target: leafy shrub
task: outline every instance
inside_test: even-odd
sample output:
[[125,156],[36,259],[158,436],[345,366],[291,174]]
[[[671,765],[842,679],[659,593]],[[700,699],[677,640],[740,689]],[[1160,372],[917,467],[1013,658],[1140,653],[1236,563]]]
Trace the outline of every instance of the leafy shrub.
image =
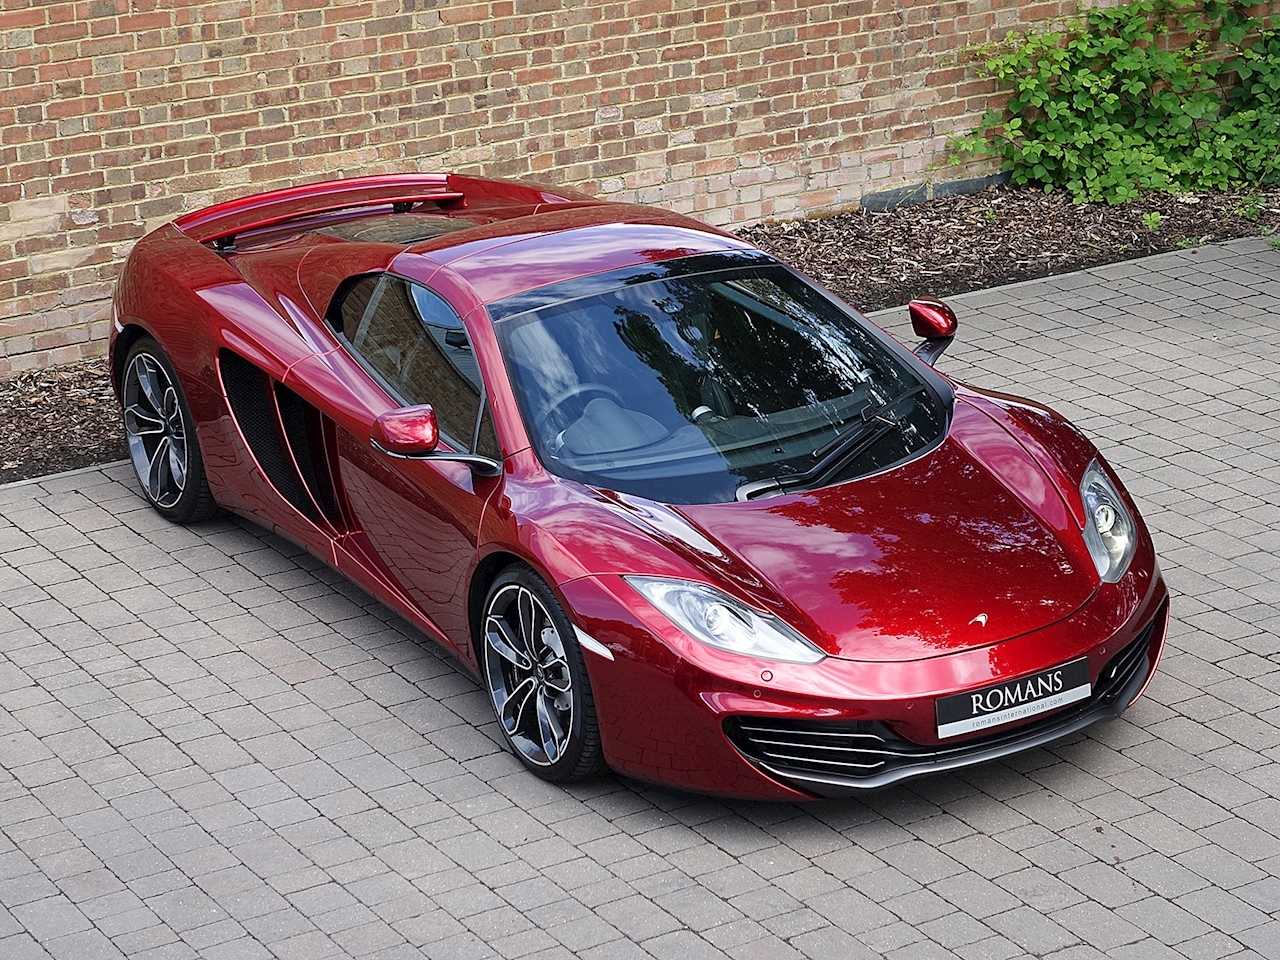
[[[1092,9],[1069,21],[1063,30],[1007,36],[1003,42],[984,49],[981,70],[1013,88],[1005,114],[989,110],[978,128],[954,144],[961,153],[1001,155],[1014,183],[1066,188],[1077,201],[1100,200],[1117,203],[1134,199],[1143,192],[1258,185],[1280,180],[1280,30],[1265,32],[1246,50],[1239,46],[1260,21],[1245,16],[1237,0],[1208,0],[1200,7],[1192,0],[1140,0],[1115,7]],[[1185,46],[1170,45],[1170,33],[1179,26],[1186,34]],[[1233,70],[1240,82],[1225,95],[1224,72]],[[1234,59],[1214,55],[1225,49]]]

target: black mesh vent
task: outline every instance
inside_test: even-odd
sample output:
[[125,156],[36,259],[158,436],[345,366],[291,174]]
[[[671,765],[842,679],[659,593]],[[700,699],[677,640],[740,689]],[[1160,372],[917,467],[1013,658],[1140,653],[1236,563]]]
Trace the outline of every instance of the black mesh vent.
[[311,520],[319,520],[319,514],[314,503],[303,488],[294,465],[282,445],[281,425],[269,378],[266,373],[231,351],[222,349],[219,354],[219,363],[223,386],[236,422],[258,464],[270,482],[289,503]]
[[1094,696],[1104,702],[1110,703],[1117,699],[1138,671],[1146,665],[1149,654],[1149,645],[1154,622],[1143,630],[1139,636],[1108,662],[1099,675]]
[[318,410],[282,384],[275,383],[276,399],[284,432],[300,473],[301,478],[312,498],[331,525],[341,528],[342,518],[326,453],[326,420]]

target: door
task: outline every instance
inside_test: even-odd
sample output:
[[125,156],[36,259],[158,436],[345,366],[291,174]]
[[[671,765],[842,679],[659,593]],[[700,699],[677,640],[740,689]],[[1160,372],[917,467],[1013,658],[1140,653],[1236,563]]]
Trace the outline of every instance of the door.
[[[472,659],[466,615],[466,574],[473,560],[485,501],[498,489],[502,479],[476,476],[466,464],[439,460],[398,458],[375,449],[370,443],[373,422],[371,418],[356,431],[342,431],[338,446],[340,473],[351,508],[368,541],[402,591],[467,659]],[[329,318],[346,349],[390,398],[388,408],[428,403],[436,409],[441,449],[501,458],[484,399],[483,381],[465,327],[447,302],[427,287],[384,273],[361,277],[343,287]]]

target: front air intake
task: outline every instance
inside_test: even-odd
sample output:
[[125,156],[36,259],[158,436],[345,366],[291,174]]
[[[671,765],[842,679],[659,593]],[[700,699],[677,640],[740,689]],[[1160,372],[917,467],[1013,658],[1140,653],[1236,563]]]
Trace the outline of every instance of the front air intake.
[[1115,715],[1134,697],[1150,670],[1150,647],[1153,630],[1164,615],[1164,610],[1102,668],[1089,698],[1032,723],[954,743],[921,746],[898,735],[883,723],[870,721],[826,721],[781,717],[733,716],[725,721],[725,732],[731,742],[747,758],[775,778],[808,791],[832,795],[883,785],[930,768],[941,770],[1012,753],[1034,743],[1050,742],[1105,716]]

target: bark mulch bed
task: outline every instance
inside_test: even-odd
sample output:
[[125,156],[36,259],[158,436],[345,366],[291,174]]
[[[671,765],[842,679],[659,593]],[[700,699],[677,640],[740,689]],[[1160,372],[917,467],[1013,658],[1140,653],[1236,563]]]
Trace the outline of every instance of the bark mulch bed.
[[[1262,234],[1280,237],[1280,190],[1244,193],[1159,196],[1121,207],[1072,204],[1066,196],[1000,186],[974,195],[938,200],[885,213],[857,212],[819,219],[758,225],[740,231],[742,236],[797,267],[861,310],[870,311],[903,304],[919,295],[948,296],[997,285],[1052,275],[1200,244]],[[0,484],[127,457],[119,413],[103,359],[27,373],[0,384]]]
[[105,358],[28,372],[0,384],[0,483],[36,477],[81,467],[123,459],[128,456],[119,409],[110,382]]
[[1280,191],[1158,195],[1138,203],[1115,207],[1100,204],[1074,205],[1064,194],[1008,186],[883,213],[858,212],[819,219],[760,225],[740,231],[740,235],[813,277],[863,312],[898,306],[920,295],[949,296],[1004,284],[1049,276],[1207,243],[1264,234],[1280,236]]

